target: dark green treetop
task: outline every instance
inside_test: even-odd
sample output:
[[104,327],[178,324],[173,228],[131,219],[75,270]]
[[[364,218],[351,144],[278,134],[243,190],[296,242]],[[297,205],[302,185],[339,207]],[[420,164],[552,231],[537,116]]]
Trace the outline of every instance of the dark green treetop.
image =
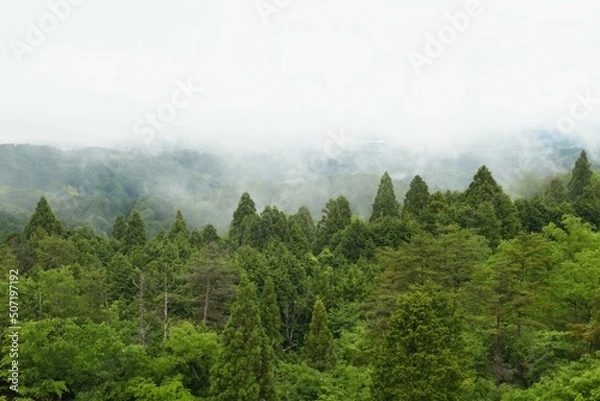
[[413,178],[405,197],[403,211],[411,214],[418,219],[427,205],[430,195],[428,187],[425,181],[418,175]]
[[309,366],[321,371],[326,371],[331,369],[335,364],[335,358],[333,350],[333,335],[328,325],[328,318],[326,308],[320,298],[317,298],[313,307],[312,316],[308,334],[307,334],[305,346],[305,355],[307,363]]
[[41,230],[49,235],[60,235],[64,232],[60,222],[56,218],[49,205],[45,197],[42,196],[39,201],[34,212],[31,217],[25,228],[25,236],[29,239],[36,231]]
[[571,200],[575,200],[583,194],[585,188],[591,184],[593,173],[591,169],[591,165],[588,160],[586,152],[583,149],[575,164],[570,182],[568,184],[568,189]]
[[372,206],[372,212],[370,220],[372,222],[382,217],[399,217],[400,213],[400,205],[396,198],[392,180],[387,172],[385,172],[380,181],[379,187]]

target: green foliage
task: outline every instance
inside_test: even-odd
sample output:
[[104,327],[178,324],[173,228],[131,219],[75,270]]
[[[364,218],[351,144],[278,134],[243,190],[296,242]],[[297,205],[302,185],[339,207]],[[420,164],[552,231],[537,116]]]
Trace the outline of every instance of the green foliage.
[[127,226],[127,224],[125,218],[122,214],[121,214],[116,217],[112,230],[111,235],[112,239],[113,238],[120,241],[124,238]]
[[422,286],[414,286],[407,292],[399,296],[397,304],[390,318],[383,338],[377,342],[373,359],[372,388],[373,398],[380,401],[413,400],[460,400],[460,389],[463,376],[463,347],[461,343],[461,328],[453,311],[451,298],[438,287],[428,283]]
[[222,348],[211,371],[211,390],[215,400],[232,401],[236,400],[243,401],[263,400],[270,401],[277,399],[273,385],[273,371],[274,355],[268,338],[262,325],[258,306],[256,300],[255,287],[246,277],[242,276],[237,298],[231,308],[231,314],[225,327],[220,337]]
[[261,320],[266,334],[270,341],[270,345],[276,353],[281,353],[283,337],[281,333],[281,316],[274,283],[272,277],[268,276],[265,281],[260,300],[260,304]]
[[585,189],[591,184],[593,173],[589,162],[585,150],[582,150],[580,155],[576,162],[571,175],[571,179],[568,184],[568,191],[570,199],[574,201],[583,195]]
[[237,246],[241,246],[244,242],[247,236],[247,232],[257,217],[255,204],[248,193],[244,192],[241,197],[236,210],[234,212],[233,217],[229,229],[229,235],[231,242]]
[[318,297],[314,304],[309,331],[305,343],[305,356],[308,366],[321,371],[326,371],[332,369],[335,364],[335,357],[333,351],[333,335],[328,325],[328,321],[327,312],[325,306]]
[[125,232],[123,236],[123,242],[126,248],[129,249],[134,246],[143,246],[146,241],[146,232],[144,223],[138,211],[134,209],[131,213],[129,217],[127,222],[127,226]]
[[[63,229],[42,199],[30,219],[29,234],[11,233],[0,247],[0,274],[18,276],[22,396],[38,400],[116,401],[151,400],[421,400],[598,400],[597,358],[590,356],[600,348],[600,233],[600,179],[594,174],[587,180],[589,164],[578,161],[579,173],[554,177],[538,194],[512,202],[483,166],[467,190],[429,193],[426,183],[416,176],[408,191],[403,214],[399,215],[390,175],[383,176],[373,203],[373,218],[368,222],[352,213],[348,199],[352,199],[355,213],[368,214],[376,187],[375,177],[364,175],[362,189],[328,200],[316,228],[311,213],[328,196],[325,188],[313,193],[309,204],[290,217],[284,211],[294,206],[286,199],[281,208],[267,205],[259,215],[248,193],[241,197],[227,236],[220,238],[214,225],[188,226],[180,210],[171,222],[176,206],[150,197],[138,197],[135,186],[128,185],[104,167],[100,168],[101,184],[122,202],[109,197],[92,206],[83,202],[74,185],[66,190],[73,197],[71,207],[53,193],[53,205],[60,211],[77,206],[75,215],[90,214],[85,227],[73,217],[58,214],[67,229]],[[0,316],[2,378],[6,378],[11,360],[8,350],[9,315]],[[16,291],[0,284],[0,305],[9,310],[8,300]],[[107,219],[116,219],[110,237],[89,228],[89,223],[110,229]],[[221,213],[236,206],[227,200],[235,189],[219,190],[223,197]],[[32,190],[25,206],[32,210],[41,194]],[[0,233],[13,226],[25,229],[26,214],[20,226],[8,218]],[[207,199],[199,195],[194,213],[204,210]],[[573,201],[568,191],[587,181]],[[271,186],[261,189],[258,196],[264,204]],[[0,186],[0,203],[9,198],[7,192]],[[109,216],[103,221],[94,207],[100,207]],[[196,158],[180,155],[192,167]],[[6,390],[0,390],[0,399],[13,395]]]
[[317,226],[316,241],[312,251],[317,255],[326,246],[335,244],[335,235],[338,234],[351,223],[352,218],[352,214],[348,200],[345,197],[341,196],[337,198],[329,200],[322,211],[323,213],[322,217]]
[[399,217],[400,213],[400,205],[396,198],[392,180],[387,172],[385,172],[381,179],[378,190],[373,203],[371,215],[369,221],[373,222],[382,217]]
[[173,240],[179,235],[181,235],[186,238],[190,235],[187,228],[186,223],[180,210],[178,210],[176,214],[175,220],[169,232],[169,238]]
[[516,208],[510,199],[496,182],[489,171],[486,166],[482,166],[477,172],[473,178],[473,180],[464,194],[464,198],[466,203],[465,209],[458,211],[459,218],[462,226],[466,228],[477,227],[484,236],[489,240],[492,247],[497,246],[502,239],[508,239],[514,237],[520,229],[520,223]]
[[428,187],[424,180],[418,175],[413,178],[410,184],[410,186],[405,196],[403,211],[410,214],[420,220],[421,214],[427,205],[430,196]]
[[31,238],[34,234],[39,235],[39,234],[46,235],[60,235],[64,232],[62,226],[53,213],[45,197],[43,195],[39,201],[33,214],[25,227],[25,235],[27,239]]

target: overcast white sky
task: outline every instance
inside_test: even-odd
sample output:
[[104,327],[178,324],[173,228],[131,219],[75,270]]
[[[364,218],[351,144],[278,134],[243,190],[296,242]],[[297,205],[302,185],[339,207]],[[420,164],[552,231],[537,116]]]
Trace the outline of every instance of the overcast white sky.
[[[394,140],[399,144],[445,147],[476,136],[516,134],[533,130],[555,130],[558,118],[569,113],[578,96],[600,97],[600,2],[591,0],[481,0],[481,12],[443,53],[417,75],[407,56],[411,50],[424,54],[428,33],[434,35],[449,26],[445,14],[465,11],[467,2],[432,0],[171,0],[88,0],[76,7],[40,45],[31,46],[21,63],[14,54],[15,40],[29,47],[26,36],[31,24],[38,25],[51,13],[45,0],[0,0],[0,143],[30,143],[68,146],[134,144],[143,139],[134,133],[135,122],[172,98],[178,80],[192,79],[205,90],[156,136],[156,141],[215,141],[260,146],[271,143],[284,146],[305,136],[319,141],[328,130],[342,128],[356,135],[366,133]],[[568,134],[593,140],[599,138],[600,100],[575,108],[579,115]],[[266,25],[256,7],[262,4],[278,7],[278,13],[270,15]]]

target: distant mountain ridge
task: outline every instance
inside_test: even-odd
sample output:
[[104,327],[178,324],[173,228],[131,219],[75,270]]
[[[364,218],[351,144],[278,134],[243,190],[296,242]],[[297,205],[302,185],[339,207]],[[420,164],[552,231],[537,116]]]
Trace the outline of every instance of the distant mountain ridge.
[[[424,178],[432,190],[463,189],[468,185],[478,167],[487,164],[497,181],[510,193],[517,196],[527,196],[536,191],[532,176],[538,179],[569,171],[580,150],[575,141],[549,133],[538,133],[519,143],[504,142],[467,149],[457,155],[426,159],[405,149],[394,148],[381,141],[368,142],[344,149],[333,156],[318,150],[284,153],[268,152],[239,155],[184,149],[166,151],[153,155],[134,150],[87,148],[66,151],[46,146],[24,145],[0,145],[0,229],[6,231],[24,226],[40,195],[46,195],[59,218],[71,227],[83,224],[94,227],[98,232],[110,232],[116,214],[128,214],[134,207],[141,212],[152,234],[169,227],[176,210],[180,208],[191,226],[200,226],[210,223],[225,231],[242,192],[249,191],[260,210],[267,205],[274,205],[288,213],[293,213],[302,205],[308,206],[316,220],[320,215],[320,210],[329,198],[343,194],[350,200],[354,213],[368,217],[380,176],[387,170],[394,179],[400,202],[411,180],[417,173]],[[494,151],[486,151],[485,146],[492,146]]]

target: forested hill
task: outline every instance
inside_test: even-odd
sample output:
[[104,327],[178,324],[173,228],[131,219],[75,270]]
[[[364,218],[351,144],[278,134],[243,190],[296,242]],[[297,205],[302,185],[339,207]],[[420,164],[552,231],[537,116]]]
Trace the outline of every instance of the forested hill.
[[58,217],[68,228],[84,225],[94,228],[97,232],[110,234],[112,223],[118,214],[129,215],[134,208],[140,211],[146,222],[149,233],[155,235],[163,228],[167,228],[177,209],[184,211],[191,226],[199,227],[212,223],[223,233],[241,192],[250,192],[260,208],[269,205],[278,205],[283,211],[291,213],[304,205],[314,214],[318,214],[327,199],[340,195],[348,196],[353,212],[364,217],[369,216],[372,198],[382,171],[388,171],[394,180],[399,196],[403,196],[412,177],[419,174],[426,179],[432,189],[453,190],[466,188],[477,168],[484,164],[489,166],[496,179],[509,194],[530,197],[541,189],[546,177],[568,171],[580,151],[571,141],[546,135],[536,135],[528,144],[480,145],[451,157],[425,157],[377,142],[348,146],[334,154],[324,154],[322,149],[282,152],[258,152],[236,155],[223,150],[173,150],[152,154],[136,151],[89,148],[67,151],[42,146],[20,145],[0,145],[0,238],[8,232],[22,230],[38,199],[43,195],[50,200]]
[[413,176],[401,203],[390,175],[384,172],[370,196],[370,210],[365,218],[354,214],[347,196],[330,197],[316,216],[305,206],[286,214],[275,204],[258,209],[252,195],[244,191],[229,217],[228,230],[219,234],[211,224],[199,230],[190,226],[184,213],[177,212],[164,232],[149,235],[145,217],[137,209],[113,219],[109,238],[84,228],[69,229],[54,215],[53,201],[41,196],[23,228],[0,243],[0,274],[6,278],[0,290],[1,317],[0,400],[43,401],[378,401],[415,400],[466,401],[597,401],[600,388],[600,179],[583,150],[567,173],[545,181],[538,196],[512,201],[485,165],[478,168],[464,191],[434,191],[420,175]]

